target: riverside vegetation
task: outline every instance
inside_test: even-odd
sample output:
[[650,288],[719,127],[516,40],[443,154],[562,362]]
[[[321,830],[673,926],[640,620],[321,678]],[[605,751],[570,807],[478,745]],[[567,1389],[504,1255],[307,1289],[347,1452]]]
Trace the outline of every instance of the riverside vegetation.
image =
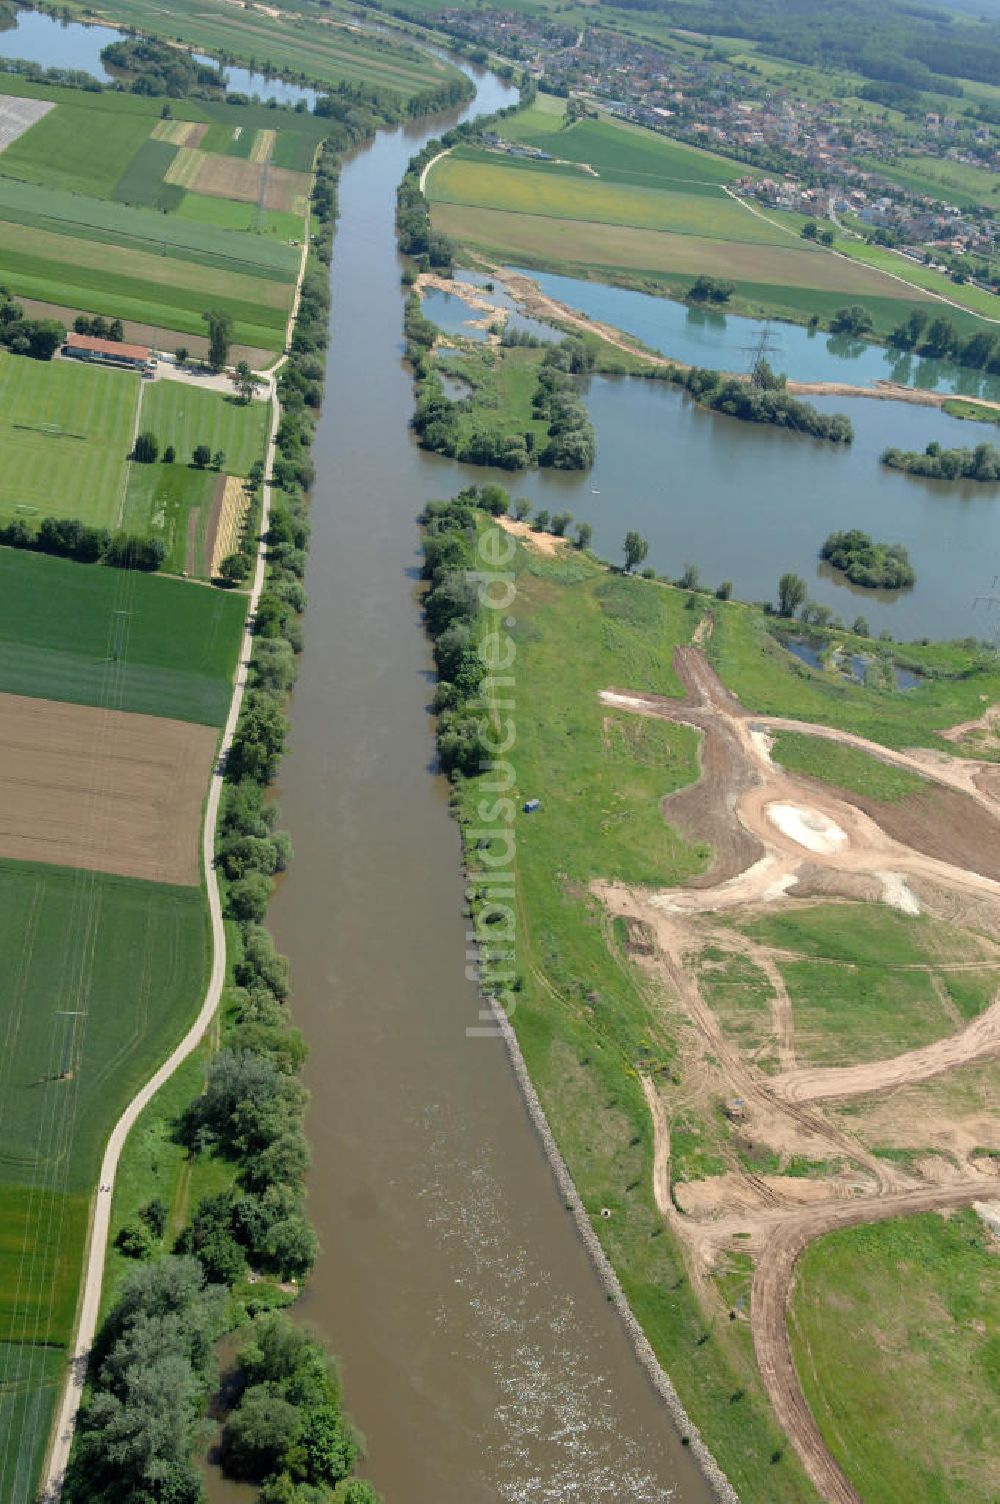
[[[131,1498],[144,1504],[196,1504],[202,1497],[201,1474],[192,1461],[205,1409],[218,1381],[213,1343],[226,1329],[242,1328],[235,1373],[237,1400],[225,1420],[223,1464],[233,1475],[260,1485],[260,1504],[374,1504],[372,1486],[351,1476],[363,1443],[342,1410],[337,1373],[321,1347],[273,1309],[295,1298],[319,1248],[303,1204],[308,1152],[303,1123],[307,1095],[298,1078],[306,1046],[288,1020],[289,969],[263,924],[273,879],[292,855],[269,794],[288,731],[282,707],[295,679],[308,536],[307,493],[314,477],[309,450],[322,397],[329,308],[328,273],[336,208],[337,149],[347,142],[331,139],[324,147],[312,191],[313,233],[291,349],[278,381],[282,404],[267,545],[267,575],[256,618],[250,682],[225,770],[226,784],[217,834],[217,863],[227,923],[229,962],[219,1051],[186,1075],[186,1100],[164,1087],[139,1125],[176,1145],[174,1171],[184,1156],[192,1186],[207,1188],[172,1239],[163,1196],[150,1196],[149,1177],[125,1178],[127,1204],[116,1205],[117,1255],[140,1266],[125,1274],[97,1341],[87,1394],[80,1415],[67,1492],[74,1504]],[[254,562],[252,541],[242,556],[247,573]]]
[[936,441],[928,444],[924,451],[902,451],[890,446],[881,454],[881,464],[911,475],[952,481],[962,479],[995,484],[1000,478],[1000,449],[984,441],[973,448],[944,448]]
[[830,533],[820,549],[820,557],[842,571],[852,583],[866,588],[895,590],[913,586],[916,578],[907,550],[902,544],[876,543],[869,534],[857,529]]

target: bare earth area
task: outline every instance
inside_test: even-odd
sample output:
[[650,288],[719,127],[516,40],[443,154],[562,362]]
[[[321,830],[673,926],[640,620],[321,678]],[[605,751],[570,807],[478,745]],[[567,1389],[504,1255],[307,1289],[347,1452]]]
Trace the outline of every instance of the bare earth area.
[[[732,925],[799,905],[848,901],[886,904],[909,916],[926,912],[966,931],[946,965],[956,971],[994,973],[1000,953],[1000,789],[992,765],[918,749],[897,752],[829,727],[750,714],[721,683],[699,646],[677,648],[674,664],[686,692],[682,701],[609,687],[600,698],[615,709],[689,725],[702,732],[699,782],[663,800],[664,819],[691,839],[711,843],[715,855],[707,873],[684,888],[650,891],[602,881],[592,885],[611,915],[627,921],[630,955],[679,1021],[677,1034],[687,1067],[681,1093],[667,1079],[643,1078],[654,1127],[654,1191],[658,1207],[685,1250],[692,1284],[708,1307],[720,1302],[710,1274],[728,1255],[749,1253],[755,1262],[749,1316],[758,1366],[777,1416],[815,1485],[831,1504],[861,1504],[858,1495],[828,1450],[802,1393],[787,1333],[787,1312],[797,1259],[810,1241],[840,1227],[992,1199],[1000,1188],[997,1160],[974,1150],[991,1130],[980,1114],[938,1106],[918,1127],[928,1153],[914,1162],[874,1154],[870,1125],[891,1126],[894,1094],[989,1061],[1000,1055],[1000,993],[970,1022],[945,1003],[941,1039],[886,1057],[823,1066],[804,1062],[780,962],[800,957],[753,940]],[[851,746],[925,778],[925,790],[890,807],[785,771],[770,760],[771,734],[786,728]],[[709,1122],[722,1099],[744,1153],[742,1167],[675,1181],[671,1165],[671,1129],[696,1105]],[[710,982],[728,958],[753,968],[770,1000],[758,1005],[755,1027],[769,1037],[767,1052],[727,1030]],[[750,1151],[762,1149],[786,1162],[795,1155],[817,1168],[799,1176],[755,1172]],[[954,741],[993,725],[995,710],[978,723],[954,729]],[[852,1100],[865,1105],[856,1118],[839,1110]],[[716,970],[698,963],[708,953]]]
[[202,802],[215,756],[217,733],[214,728],[181,721],[3,694],[0,698],[0,857],[69,866],[180,885],[195,885],[200,881],[199,848]]

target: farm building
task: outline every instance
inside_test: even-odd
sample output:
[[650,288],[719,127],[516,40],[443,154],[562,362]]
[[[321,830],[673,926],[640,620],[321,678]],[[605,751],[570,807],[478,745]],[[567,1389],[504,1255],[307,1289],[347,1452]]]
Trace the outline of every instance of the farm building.
[[64,356],[99,364],[104,364],[141,370],[150,364],[150,349],[146,347],[84,335],[71,331],[67,335],[62,352]]

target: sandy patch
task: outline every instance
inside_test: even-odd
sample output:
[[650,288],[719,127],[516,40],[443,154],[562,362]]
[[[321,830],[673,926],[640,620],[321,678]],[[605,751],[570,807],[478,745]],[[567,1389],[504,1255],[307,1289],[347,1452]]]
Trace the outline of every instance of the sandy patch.
[[547,532],[535,532],[528,523],[501,516],[496,519],[503,529],[535,547],[539,552],[551,556],[570,546],[570,540]]
[[70,866],[183,885],[196,885],[200,879],[199,842],[202,803],[215,755],[217,733],[214,728],[169,719],[3,694],[0,698],[0,857]]
[[921,914],[921,906],[917,897],[900,873],[886,870],[877,870],[874,875],[882,882],[882,901],[904,913],[915,916]]
[[847,840],[847,834],[840,826],[817,810],[808,807],[774,802],[767,807],[768,818],[787,836],[798,844],[818,854],[829,854],[838,850]]

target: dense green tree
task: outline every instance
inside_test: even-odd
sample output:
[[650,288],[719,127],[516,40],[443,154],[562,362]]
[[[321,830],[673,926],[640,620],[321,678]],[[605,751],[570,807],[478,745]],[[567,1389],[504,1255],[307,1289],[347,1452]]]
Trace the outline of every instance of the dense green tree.
[[793,618],[800,607],[806,599],[806,585],[800,576],[793,572],[786,572],[780,578],[778,584],[778,599],[777,614],[783,618]]
[[592,525],[586,522],[581,522],[576,525],[576,546],[583,551],[590,549],[593,533]]
[[625,573],[631,573],[647,558],[649,547],[648,543],[637,531],[629,530],[626,534],[623,547],[625,560]]
[[138,463],[154,463],[159,455],[159,444],[156,436],[151,430],[145,430],[137,435],[133,450],[132,458]]
[[208,353],[208,361],[213,370],[221,371],[227,364],[232,334],[232,321],[229,315],[219,310],[211,309],[205,311],[202,316],[208,327],[209,348]]

